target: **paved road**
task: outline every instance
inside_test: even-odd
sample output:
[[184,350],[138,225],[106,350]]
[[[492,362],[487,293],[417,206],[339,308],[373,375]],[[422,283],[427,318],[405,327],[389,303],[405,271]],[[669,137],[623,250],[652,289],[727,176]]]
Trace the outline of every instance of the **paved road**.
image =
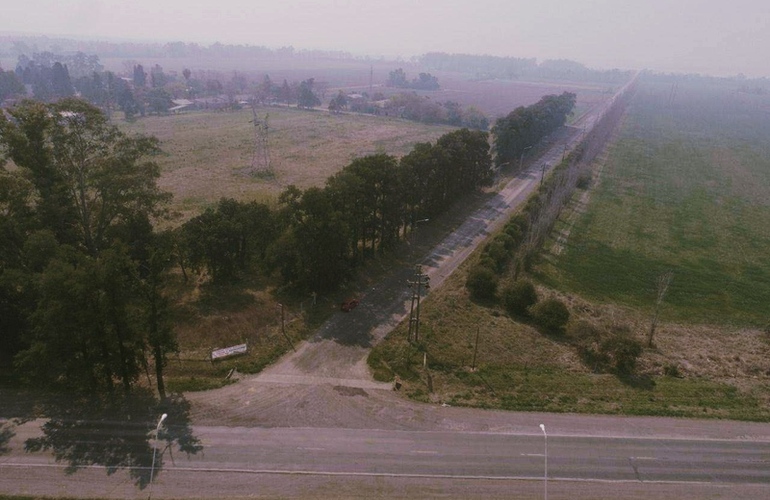
[[[537,498],[545,487],[545,441],[542,434],[523,432],[412,431],[357,429],[195,427],[205,449],[203,454],[189,458],[163,456],[163,469],[152,491],[155,497],[242,496],[257,493],[305,497],[360,496],[387,485],[386,496],[398,496],[401,488],[414,496],[489,497],[516,494]],[[611,498],[645,491],[657,498],[705,498],[770,498],[770,439],[739,439],[668,438],[588,435],[554,433],[548,437],[548,476],[552,498],[578,498],[577,490],[588,492],[591,498]],[[67,476],[47,453],[21,453],[21,440],[35,433],[33,424],[26,424],[11,443],[12,452],[0,458],[0,494],[83,495],[116,498],[144,496],[121,471],[109,477],[102,468],[93,468]],[[753,424],[742,424],[757,431],[765,428]],[[474,484],[472,491],[464,490],[462,485]]]

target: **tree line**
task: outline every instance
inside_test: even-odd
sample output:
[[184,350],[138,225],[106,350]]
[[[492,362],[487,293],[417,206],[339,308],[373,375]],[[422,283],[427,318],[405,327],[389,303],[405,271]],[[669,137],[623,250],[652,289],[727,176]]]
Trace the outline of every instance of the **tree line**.
[[181,226],[180,233],[182,263],[194,271],[207,273],[214,281],[226,282],[258,268],[268,273],[277,273],[286,285],[302,291],[324,292],[334,290],[352,276],[356,268],[368,259],[390,250],[409,235],[418,220],[438,216],[459,198],[489,183],[493,178],[487,133],[462,129],[444,135],[434,143],[421,143],[401,159],[383,153],[358,158],[328,179],[324,187],[312,187],[303,191],[291,185],[280,195],[276,209],[254,202],[242,202],[226,199]]
[[417,90],[436,90],[441,89],[437,78],[429,73],[421,72],[418,77],[411,80],[408,80],[403,68],[399,68],[389,72],[389,76],[387,81],[387,85],[392,87],[405,88]]
[[53,50],[66,53],[75,53],[79,51],[100,54],[104,57],[129,59],[134,58],[219,58],[238,59],[247,58],[269,60],[302,59],[355,59],[353,55],[345,51],[296,49],[291,46],[272,48],[264,46],[243,44],[233,45],[218,42],[206,45],[181,42],[155,43],[119,42],[100,40],[90,40],[63,38],[56,38],[48,36],[0,36],[0,55],[15,56]]
[[501,303],[512,316],[533,322],[546,332],[564,335],[567,326],[568,339],[587,366],[598,372],[614,372],[624,377],[631,374],[642,351],[641,344],[629,336],[601,330],[585,322],[569,323],[570,313],[565,304],[556,298],[541,299],[526,275],[532,268],[539,253],[546,242],[563,210],[567,205],[576,189],[587,189],[592,181],[591,166],[595,158],[605,147],[635,91],[634,83],[614,100],[579,146],[556,166],[551,174],[527,200],[522,209],[510,218],[501,231],[482,247],[479,258],[471,268],[466,279],[466,287],[473,298],[486,303]]
[[347,110],[358,113],[392,116],[413,121],[429,124],[445,124],[453,126],[486,131],[489,127],[489,120],[479,109],[474,106],[463,107],[460,103],[449,100],[442,102],[435,101],[414,92],[401,92],[387,97],[383,94],[378,92],[371,95],[367,93],[357,94],[353,97],[340,90],[336,96],[330,100],[328,108],[331,112],[336,113]]
[[[181,262],[195,272],[204,272],[215,281],[227,282],[257,267],[268,273],[279,273],[285,284],[303,291],[323,292],[336,289],[367,259],[389,250],[409,235],[418,220],[435,217],[448,209],[457,199],[491,182],[494,173],[487,132],[462,129],[443,135],[435,144],[420,143],[408,154],[399,159],[386,154],[371,155],[356,159],[328,180],[324,187],[312,187],[303,191],[291,185],[280,195],[277,209],[271,210],[267,205],[224,200],[181,226]],[[533,143],[563,123],[574,105],[575,95],[566,93],[559,96],[547,96],[532,106],[519,108],[507,117],[499,119],[493,129],[494,151],[510,151],[502,146],[511,146],[518,133]],[[514,129],[508,127],[517,117],[527,117]]]
[[276,103],[295,104],[301,108],[310,108],[322,104],[316,93],[325,91],[324,86],[311,78],[298,82],[289,82],[284,79],[282,84],[274,83],[267,74],[260,83],[252,81],[243,73],[234,72],[230,75],[209,71],[192,71],[186,68],[180,74],[165,71],[159,63],[147,68],[137,61],[126,61],[125,77],[105,70],[96,55],[87,55],[81,52],[74,55],[63,55],[50,52],[42,52],[19,56],[15,71],[0,71],[0,99],[27,95],[25,85],[30,87],[34,99],[46,102],[78,96],[103,110],[109,116],[113,110],[121,110],[127,119],[145,115],[166,113],[172,108],[174,99],[193,99],[213,97],[226,99],[226,107],[236,109],[240,107],[238,96],[247,94],[260,103]]
[[494,145],[495,161],[497,166],[514,163],[519,160],[524,151],[535,145],[545,137],[565,124],[575,105],[576,97],[574,93],[564,92],[560,95],[547,95],[540,99],[536,104],[525,107],[518,107],[506,116],[498,119],[492,129],[495,140]]
[[608,70],[597,70],[589,68],[578,62],[564,59],[552,60],[545,60],[540,63],[534,58],[521,58],[484,55],[460,54],[451,54],[440,52],[431,52],[423,55],[419,58],[420,64],[424,67],[435,70],[459,72],[469,74],[476,78],[484,78],[489,79],[500,78],[513,80],[523,78],[543,78],[555,80],[582,81],[614,83],[622,83],[628,80],[633,73],[616,69]]

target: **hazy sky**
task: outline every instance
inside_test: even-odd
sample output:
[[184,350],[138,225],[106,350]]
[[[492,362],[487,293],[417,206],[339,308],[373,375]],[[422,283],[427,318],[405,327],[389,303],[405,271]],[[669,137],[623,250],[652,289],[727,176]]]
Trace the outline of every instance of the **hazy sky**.
[[0,10],[0,31],[40,34],[164,41],[247,44],[274,47],[291,45],[298,49],[332,49],[360,54],[409,57],[430,51],[485,54],[505,56],[574,59],[594,68],[648,68],[661,71],[694,72],[722,75],[770,76],[770,0],[362,0],[8,0]]

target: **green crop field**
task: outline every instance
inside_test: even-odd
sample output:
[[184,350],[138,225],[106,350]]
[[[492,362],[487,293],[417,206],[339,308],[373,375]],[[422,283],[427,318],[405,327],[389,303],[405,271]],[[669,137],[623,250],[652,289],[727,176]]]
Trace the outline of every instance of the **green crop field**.
[[760,327],[770,321],[770,261],[767,253],[770,246],[770,96],[744,94],[727,87],[679,85],[672,100],[672,85],[643,85],[632,104],[619,137],[612,147],[587,212],[573,229],[565,251],[542,268],[540,277],[551,287],[564,289],[598,301],[619,303],[645,308],[654,301],[657,276],[668,270],[673,271],[673,280],[665,300],[665,316],[670,320]]

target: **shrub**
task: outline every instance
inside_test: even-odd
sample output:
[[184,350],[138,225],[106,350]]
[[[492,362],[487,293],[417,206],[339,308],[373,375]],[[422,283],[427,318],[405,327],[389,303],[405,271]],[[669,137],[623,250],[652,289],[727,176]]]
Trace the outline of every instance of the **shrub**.
[[669,364],[664,367],[664,374],[669,377],[682,378],[683,378],[683,376],[680,370],[678,365],[674,364]]
[[643,351],[641,343],[635,339],[624,335],[614,335],[603,341],[600,348],[611,360],[612,366],[617,373],[623,375],[631,374],[635,369],[637,360]]
[[597,339],[601,337],[601,331],[590,322],[583,320],[579,320],[568,323],[566,331],[567,335],[573,339],[579,344],[583,342]]
[[516,245],[516,240],[510,235],[505,232],[495,235],[494,241],[502,244],[506,250],[511,251],[515,249]]
[[495,260],[486,253],[483,253],[476,265],[478,267],[485,267],[492,270],[496,268],[497,265]]
[[529,225],[529,218],[522,213],[517,213],[507,222],[506,227],[506,233],[509,227],[517,227],[520,232],[524,232],[528,229]]
[[612,333],[600,330],[586,321],[577,321],[568,325],[567,334],[573,339],[579,354],[587,365],[596,372],[606,372],[613,371],[620,375],[630,375],[636,367],[636,363],[643,350],[642,345],[639,341],[626,334]]
[[524,280],[517,280],[503,290],[502,297],[503,303],[507,311],[512,315],[524,316],[528,314],[529,308],[535,305],[538,299],[537,293],[534,286],[530,281]]
[[510,253],[506,248],[504,242],[495,238],[484,247],[485,261],[487,256],[494,264],[493,268],[499,272],[504,270],[510,258]]
[[496,295],[498,283],[497,273],[488,267],[481,265],[475,265],[470,271],[466,282],[466,286],[469,290],[472,297],[477,299],[488,300],[494,299]]
[[504,233],[510,238],[513,243],[511,250],[512,252],[520,244],[523,239],[524,231],[519,225],[515,224],[509,224],[505,226]]
[[609,369],[611,360],[609,355],[601,349],[601,340],[606,334],[590,323],[586,321],[577,321],[575,322],[570,322],[567,327],[567,334],[573,341],[579,354],[587,366],[597,373],[605,372]]
[[570,314],[566,306],[562,301],[553,298],[549,298],[538,303],[530,308],[530,312],[533,318],[538,325],[549,332],[558,333],[563,331],[564,326],[568,323]]
[[589,188],[592,180],[591,172],[584,172],[579,175],[576,185],[577,189],[585,190]]

